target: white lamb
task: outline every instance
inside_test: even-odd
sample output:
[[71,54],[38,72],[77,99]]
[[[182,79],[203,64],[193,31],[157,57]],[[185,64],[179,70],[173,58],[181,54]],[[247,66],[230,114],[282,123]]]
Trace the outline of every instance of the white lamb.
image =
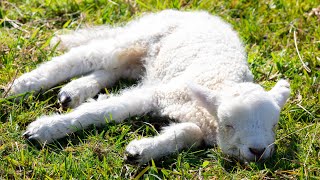
[[[59,115],[42,116],[28,126],[24,136],[31,141],[37,140],[41,143],[49,143],[68,134],[92,125],[98,126],[106,124],[111,115],[115,122],[121,122],[131,116],[145,114],[152,111],[177,121],[166,128],[157,136],[131,141],[126,148],[129,159],[141,164],[167,155],[185,148],[196,147],[203,142],[209,146],[217,144],[225,154],[236,157],[244,162],[268,158],[274,150],[275,128],[279,119],[280,110],[284,105],[290,93],[288,81],[280,80],[270,91],[266,91],[259,85],[252,82],[253,78],[246,61],[246,53],[237,33],[233,31],[231,26],[219,18],[204,12],[182,12],[171,10],[166,10],[161,12],[142,16],[122,27],[101,27],[79,30],[69,34],[56,36],[53,40],[53,44],[60,41],[59,48],[71,50],[41,65],[36,69],[23,75],[14,81],[9,94],[13,95],[30,91],[39,92],[71,78],[81,76],[61,88],[58,98],[63,107],[76,107],[71,113]],[[103,88],[112,86],[120,78],[128,78],[139,79],[139,84],[118,94],[100,96],[97,101],[82,103],[93,97]]]

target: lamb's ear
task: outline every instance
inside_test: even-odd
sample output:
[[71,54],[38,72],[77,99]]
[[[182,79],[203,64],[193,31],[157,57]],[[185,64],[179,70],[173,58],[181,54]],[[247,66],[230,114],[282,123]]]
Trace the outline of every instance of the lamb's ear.
[[269,92],[269,93],[274,99],[281,109],[283,107],[289,97],[290,93],[290,85],[288,81],[281,79],[276,84]]
[[215,116],[216,116],[218,107],[221,103],[221,99],[217,93],[205,87],[201,86],[197,84],[192,83],[188,83],[187,85],[191,93],[190,94],[192,98],[196,100],[199,104],[208,110],[208,112]]

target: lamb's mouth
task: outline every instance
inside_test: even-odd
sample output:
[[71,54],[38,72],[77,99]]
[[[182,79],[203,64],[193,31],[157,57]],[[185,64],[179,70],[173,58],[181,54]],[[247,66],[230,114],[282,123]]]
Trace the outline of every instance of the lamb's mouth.
[[[240,148],[232,147],[234,148],[229,148],[228,151],[227,155],[233,158],[236,158],[233,160],[239,160],[246,164],[247,164],[251,162],[260,162],[265,160],[266,159],[267,159],[264,155],[263,153],[260,157],[254,156],[247,156],[243,153],[242,152]],[[272,154],[272,151],[269,152]]]

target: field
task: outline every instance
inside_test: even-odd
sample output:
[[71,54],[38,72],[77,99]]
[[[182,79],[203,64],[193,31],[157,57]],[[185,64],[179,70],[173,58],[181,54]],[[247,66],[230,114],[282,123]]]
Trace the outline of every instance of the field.
[[[320,23],[320,3],[314,0],[267,0],[263,1],[237,0],[226,1],[212,0],[134,0],[13,0],[0,0],[0,154],[0,179],[138,179],[239,179],[243,178],[252,179],[320,179]],[[93,128],[75,133],[53,144],[38,148],[27,143],[21,136],[28,124],[43,114],[63,113],[57,102],[57,92],[61,86],[54,87],[42,94],[30,96],[23,101],[15,102],[12,97],[7,97],[4,88],[20,75],[33,69],[40,63],[64,52],[49,47],[49,43],[55,32],[62,29],[69,30],[101,24],[120,25],[145,12],[154,12],[169,8],[185,10],[205,10],[224,19],[232,24],[241,37],[246,46],[249,64],[257,82],[267,89],[271,88],[279,78],[289,79],[291,86],[291,96],[281,114],[276,141],[277,151],[271,158],[263,162],[244,164],[230,160],[217,148],[188,149],[142,166],[131,165],[124,162],[124,148],[132,139],[156,135],[156,128],[167,122],[157,121],[148,116],[131,118],[121,124],[110,123],[104,128]],[[114,92],[133,83],[123,80],[108,92]]]

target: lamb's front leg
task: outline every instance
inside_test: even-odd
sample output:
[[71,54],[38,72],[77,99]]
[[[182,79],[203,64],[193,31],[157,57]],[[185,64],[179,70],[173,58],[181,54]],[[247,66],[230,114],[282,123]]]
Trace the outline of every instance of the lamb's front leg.
[[96,26],[94,27],[79,29],[74,31],[70,31],[66,33],[61,34],[62,31],[56,33],[56,34],[52,39],[49,46],[53,47],[57,45],[58,43],[58,49],[63,50],[71,49],[71,48],[79,46],[86,44],[95,39],[106,39],[111,38],[122,32],[123,27],[111,27],[113,28],[106,26]]
[[203,135],[201,130],[196,124],[192,123],[180,123],[178,124],[174,124],[166,128],[162,131],[160,135],[150,138],[144,138],[140,140],[134,140],[127,145],[126,150],[127,155],[128,153],[127,161],[142,164],[146,163],[152,159],[157,159],[164,156],[177,152],[184,148],[197,147],[202,143],[203,139]]
[[55,140],[63,137],[71,133],[81,129],[84,129],[91,125],[100,126],[106,124],[107,121],[113,120],[116,122],[120,122],[127,118],[131,116],[140,115],[146,113],[150,111],[155,107],[153,99],[154,89],[152,88],[137,88],[125,92],[118,96],[113,96],[107,99],[99,101],[87,103],[83,104],[70,113],[61,115],[44,116],[31,123],[27,128],[26,132],[24,133],[24,137],[31,141],[37,141],[41,143],[49,143]]

